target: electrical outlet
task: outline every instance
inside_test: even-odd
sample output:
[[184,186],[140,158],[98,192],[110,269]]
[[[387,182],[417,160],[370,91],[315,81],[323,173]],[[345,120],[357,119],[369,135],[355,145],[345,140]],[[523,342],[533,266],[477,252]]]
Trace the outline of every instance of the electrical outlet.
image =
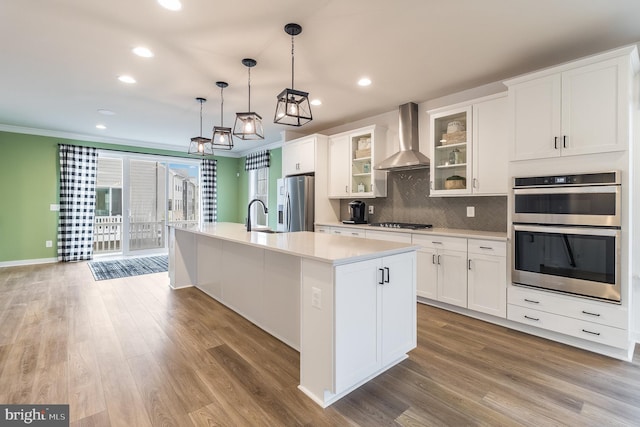
[[312,287],[311,292],[311,306],[316,308],[321,309],[322,302],[321,301],[321,289],[320,289],[316,287]]
[[467,209],[467,217],[475,217],[475,207],[473,206],[468,206]]
[[52,246],[52,242],[51,240],[47,240],[45,243],[46,248],[51,248]]
[[373,205],[369,205],[368,209],[368,213],[371,215],[375,214],[374,213],[374,207]]

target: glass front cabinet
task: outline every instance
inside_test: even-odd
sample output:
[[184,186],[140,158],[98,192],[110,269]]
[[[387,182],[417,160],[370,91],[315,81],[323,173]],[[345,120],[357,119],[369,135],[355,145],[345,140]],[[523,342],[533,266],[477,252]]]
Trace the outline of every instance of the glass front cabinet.
[[445,195],[466,194],[470,192],[472,181],[471,169],[472,149],[471,140],[472,136],[471,121],[472,105],[444,111],[437,110],[430,112],[431,146],[431,170],[430,195]]

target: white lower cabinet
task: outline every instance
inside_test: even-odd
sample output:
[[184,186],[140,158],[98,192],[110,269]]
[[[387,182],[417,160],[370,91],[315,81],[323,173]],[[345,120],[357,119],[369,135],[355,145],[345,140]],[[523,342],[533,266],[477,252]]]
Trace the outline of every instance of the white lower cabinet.
[[467,239],[441,236],[427,236],[414,234],[411,241],[422,246],[418,253],[418,265],[417,296],[434,299],[457,306],[466,307],[467,303]]
[[435,236],[427,236],[414,234],[412,242],[423,247],[418,250],[417,281],[417,296],[434,300],[503,318],[506,318],[506,243],[497,241]]
[[416,345],[415,279],[413,275],[415,259],[415,253],[407,253],[378,259],[348,264],[336,267],[335,272],[335,325],[340,325],[335,331],[335,392],[340,393],[401,358]]
[[627,311],[624,307],[608,303],[592,301],[581,298],[514,286],[510,286],[508,294],[508,319],[521,323],[614,347],[626,349],[628,344]]
[[507,277],[506,262],[506,244],[502,242],[475,240],[469,239],[468,244],[468,270],[467,274],[468,282],[467,308],[502,318],[506,318],[506,281]]

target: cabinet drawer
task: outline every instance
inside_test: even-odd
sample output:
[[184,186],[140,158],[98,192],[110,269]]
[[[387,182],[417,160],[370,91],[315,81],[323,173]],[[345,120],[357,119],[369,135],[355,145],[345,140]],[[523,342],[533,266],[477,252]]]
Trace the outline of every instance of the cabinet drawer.
[[434,235],[431,236],[427,235],[412,234],[412,244],[418,244],[426,248],[437,249],[441,249],[461,251],[467,252],[467,239],[465,238],[450,237]]
[[602,344],[619,348],[627,348],[628,340],[628,334],[626,330],[611,327],[599,324],[541,311],[525,307],[509,304],[507,310],[507,318],[510,320],[553,331]]
[[366,230],[366,238],[371,239],[390,241],[404,243],[411,243],[411,234],[407,233],[393,232],[382,231],[378,231]]
[[468,239],[468,253],[487,255],[506,256],[506,243],[499,241],[486,240]]
[[325,226],[315,226],[315,232],[321,233],[325,233],[329,234],[332,232],[331,227]]
[[333,229],[332,227],[332,233],[338,235],[353,237],[357,237],[364,238],[365,236],[365,231],[357,228],[334,227]]
[[577,297],[566,296],[553,293],[540,291],[514,286],[510,286],[508,292],[508,302],[511,304],[582,320],[627,330],[628,326],[628,315],[627,310],[620,306],[611,304],[592,301]]

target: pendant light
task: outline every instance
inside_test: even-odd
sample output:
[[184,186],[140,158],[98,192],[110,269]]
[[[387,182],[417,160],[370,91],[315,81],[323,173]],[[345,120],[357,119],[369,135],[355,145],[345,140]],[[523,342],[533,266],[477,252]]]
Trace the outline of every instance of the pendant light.
[[284,26],[285,32],[291,36],[291,42],[292,46],[291,53],[292,58],[291,62],[292,76],[292,81],[291,88],[284,89],[277,97],[278,100],[274,119],[274,123],[282,124],[299,127],[311,121],[312,117],[310,105],[307,92],[300,91],[294,89],[294,37],[302,32],[302,27],[294,23],[290,23]]
[[206,99],[201,97],[198,97],[194,99],[200,103],[200,136],[191,138],[190,145],[189,144],[188,154],[204,156],[209,156],[213,155],[213,150],[211,142],[211,139],[202,137],[202,106]]
[[236,119],[233,134],[243,140],[253,140],[264,139],[264,135],[262,121],[262,117],[258,114],[251,111],[251,81],[250,70],[258,63],[255,59],[246,58],[242,60],[242,64],[248,68],[248,112],[236,113]]
[[223,123],[223,119],[224,109],[223,110],[224,102],[223,91],[229,84],[225,82],[219,81],[215,84],[220,87],[221,97],[221,115],[220,126],[214,126],[213,131],[212,146],[217,149],[230,150],[233,148],[233,144],[232,131],[230,127],[224,127]]

